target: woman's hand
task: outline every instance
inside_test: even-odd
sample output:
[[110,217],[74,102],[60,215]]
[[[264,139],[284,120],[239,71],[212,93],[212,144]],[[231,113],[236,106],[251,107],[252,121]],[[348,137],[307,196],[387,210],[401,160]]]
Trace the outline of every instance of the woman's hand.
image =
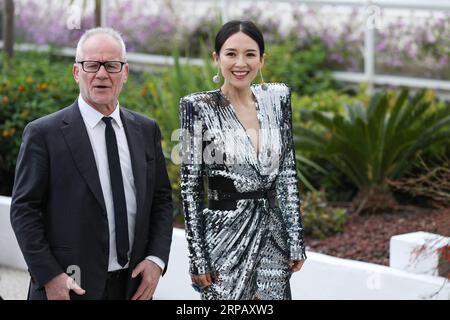
[[305,261],[306,260],[289,260],[289,262],[288,263],[291,268],[293,272],[295,272],[299,271],[302,267]]
[[191,275],[192,283],[195,289],[196,287],[201,290],[202,290],[207,288],[213,284],[214,278],[211,274],[212,273],[206,273],[208,274]]

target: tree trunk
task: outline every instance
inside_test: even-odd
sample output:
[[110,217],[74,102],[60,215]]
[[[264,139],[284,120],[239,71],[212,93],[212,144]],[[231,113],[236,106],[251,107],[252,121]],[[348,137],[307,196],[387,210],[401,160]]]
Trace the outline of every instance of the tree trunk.
[[4,14],[3,19],[3,33],[4,51],[9,57],[13,57],[14,51],[14,0],[4,0],[3,13]]
[[355,214],[374,213],[388,212],[393,210],[397,207],[397,203],[391,193],[386,189],[378,186],[374,186],[359,191],[358,195],[353,199],[352,206],[352,210]]

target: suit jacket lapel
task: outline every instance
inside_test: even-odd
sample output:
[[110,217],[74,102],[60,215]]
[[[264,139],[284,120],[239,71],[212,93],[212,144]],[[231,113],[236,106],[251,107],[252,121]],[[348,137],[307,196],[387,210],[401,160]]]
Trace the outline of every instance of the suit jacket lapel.
[[75,163],[95,197],[103,209],[103,214],[106,214],[106,209],[95,159],[92,148],[85,125],[78,107],[78,103],[76,102],[71,106],[69,107],[68,112],[64,118],[61,129],[68,147],[70,150],[74,159]]
[[140,124],[136,120],[135,116],[124,108],[121,108],[121,118],[125,129],[130,155],[136,193],[136,211],[135,238],[138,234],[140,223],[142,217],[145,201],[145,196],[147,188],[146,181],[147,166],[145,152],[145,147],[142,129]]

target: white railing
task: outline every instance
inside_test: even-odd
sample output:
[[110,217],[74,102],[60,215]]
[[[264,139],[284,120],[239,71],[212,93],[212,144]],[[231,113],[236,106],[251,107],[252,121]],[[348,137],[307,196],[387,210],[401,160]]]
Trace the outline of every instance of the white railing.
[[[161,66],[172,65],[176,62],[172,56],[159,55],[127,52],[127,61],[140,65],[154,65]],[[51,47],[47,45],[23,44],[15,44],[14,49],[18,51],[28,51],[47,52],[51,50]],[[65,47],[61,48],[56,49],[59,55],[67,57],[71,57],[75,58],[75,48]],[[203,65],[203,60],[198,58],[189,58],[179,57],[181,64],[189,63],[195,65]],[[4,48],[3,47],[3,41],[0,41],[0,49]]]

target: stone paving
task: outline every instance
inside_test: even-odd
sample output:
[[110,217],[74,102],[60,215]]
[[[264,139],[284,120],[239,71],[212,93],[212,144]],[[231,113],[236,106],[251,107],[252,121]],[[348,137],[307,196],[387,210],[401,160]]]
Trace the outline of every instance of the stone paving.
[[29,282],[29,275],[27,271],[9,268],[8,267],[0,266],[0,296],[5,300],[25,300],[27,295]]

